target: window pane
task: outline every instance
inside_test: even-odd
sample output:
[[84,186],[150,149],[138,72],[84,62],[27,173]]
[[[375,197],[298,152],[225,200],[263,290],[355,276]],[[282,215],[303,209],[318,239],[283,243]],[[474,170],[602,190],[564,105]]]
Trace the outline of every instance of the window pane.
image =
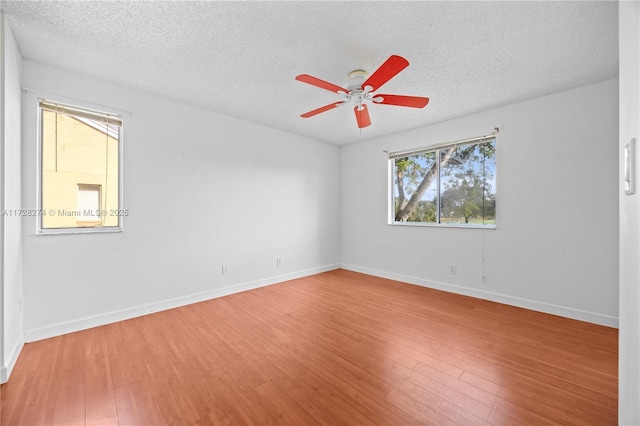
[[394,176],[394,211],[395,221],[402,222],[437,222],[437,172],[436,155],[434,151],[402,158],[395,159]]
[[441,151],[441,156],[443,164],[441,170],[441,223],[458,224],[495,224],[495,141],[485,143],[460,146],[455,148]]
[[[76,115],[41,109],[41,151],[42,155],[41,186],[42,229],[89,227],[119,227],[119,215],[104,214],[119,209],[119,148],[120,126],[98,118],[92,120],[85,115]],[[101,210],[96,214],[86,214],[85,210]]]

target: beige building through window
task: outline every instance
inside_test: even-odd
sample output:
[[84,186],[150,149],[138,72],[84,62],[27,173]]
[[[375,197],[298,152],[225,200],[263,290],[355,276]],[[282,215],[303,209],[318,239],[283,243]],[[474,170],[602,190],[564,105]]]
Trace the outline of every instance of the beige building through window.
[[119,158],[121,128],[122,122],[120,118],[114,115],[91,112],[62,105],[40,101],[41,119],[41,230],[85,228],[119,228],[122,216],[120,207]]

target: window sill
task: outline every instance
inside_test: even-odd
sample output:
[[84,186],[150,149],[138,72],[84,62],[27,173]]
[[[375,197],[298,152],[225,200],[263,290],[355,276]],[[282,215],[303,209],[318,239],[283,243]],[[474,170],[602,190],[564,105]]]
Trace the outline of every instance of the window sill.
[[432,223],[410,222],[391,222],[387,225],[396,226],[408,226],[417,227],[440,228],[454,228],[477,229],[495,229],[498,227],[494,224],[481,225],[477,224],[459,224],[437,223]]
[[83,234],[91,234],[114,233],[119,233],[124,231],[121,227],[80,227],[78,228],[60,228],[38,229],[35,235],[60,235]]

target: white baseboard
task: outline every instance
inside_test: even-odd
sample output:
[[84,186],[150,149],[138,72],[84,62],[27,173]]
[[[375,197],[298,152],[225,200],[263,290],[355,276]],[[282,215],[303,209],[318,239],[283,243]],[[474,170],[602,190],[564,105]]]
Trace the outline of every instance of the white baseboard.
[[250,282],[237,284],[226,287],[167,300],[97,315],[29,330],[25,330],[24,337],[25,342],[32,342],[44,339],[104,325],[174,308],[204,301],[283,282],[340,268],[338,264],[332,264],[319,267],[271,277]]
[[348,264],[342,264],[339,266],[343,269],[398,281],[477,298],[505,304],[545,313],[616,328],[618,328],[618,317],[611,316],[594,312],[523,298],[445,283],[433,281],[417,277],[410,276]]
[[24,335],[21,335],[19,339],[16,343],[14,347],[10,352],[7,360],[6,361],[6,365],[0,366],[0,384],[6,383],[8,380],[22,350],[24,346],[25,342]]

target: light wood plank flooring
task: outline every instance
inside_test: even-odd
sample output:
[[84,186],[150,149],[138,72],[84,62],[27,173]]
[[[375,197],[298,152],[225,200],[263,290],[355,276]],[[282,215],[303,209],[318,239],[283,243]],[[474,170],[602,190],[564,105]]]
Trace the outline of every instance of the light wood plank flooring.
[[452,425],[531,425],[572,424],[615,425],[617,421],[617,330],[609,328],[351,272],[338,270],[25,345],[9,382],[1,387],[1,425],[60,425],[271,424],[394,425],[417,424]]

